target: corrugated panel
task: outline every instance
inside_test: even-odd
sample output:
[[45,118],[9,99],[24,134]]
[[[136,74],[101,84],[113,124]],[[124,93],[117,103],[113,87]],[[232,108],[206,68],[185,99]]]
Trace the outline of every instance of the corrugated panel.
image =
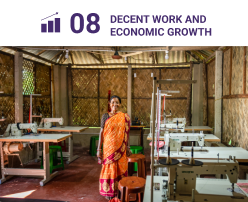
[[158,62],[161,63],[175,63],[186,62],[185,59],[185,51],[169,51],[169,59],[167,60],[165,59],[165,55],[166,55],[164,51],[160,51],[159,53],[158,51]]

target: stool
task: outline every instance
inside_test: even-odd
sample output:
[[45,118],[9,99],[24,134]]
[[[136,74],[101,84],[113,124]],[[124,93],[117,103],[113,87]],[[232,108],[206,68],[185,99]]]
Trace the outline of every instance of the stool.
[[66,153],[67,148],[66,147],[66,142],[64,139],[63,144],[62,146],[62,141],[57,143],[53,143],[53,145],[57,145],[61,146],[63,152],[64,150]]
[[[141,154],[133,154],[126,158],[128,158],[128,163],[132,163],[136,162],[138,164],[137,175],[138,177],[142,177],[142,178],[146,179],[147,172],[146,171],[146,160],[145,155]],[[129,170],[129,175],[132,175],[133,173],[131,169],[127,169]]]
[[[53,145],[49,146],[49,158],[50,162],[49,160],[50,166],[50,173],[52,173],[53,169],[59,168],[63,168],[64,171],[64,169],[63,156],[61,147],[56,145]],[[61,155],[61,161],[59,165],[58,163],[57,152],[60,151]],[[43,169],[43,153],[42,151],[41,165],[41,169]]]
[[90,140],[90,152],[91,156],[96,156],[97,151],[96,140],[99,140],[99,136],[92,136]]
[[138,194],[139,202],[142,202],[143,200],[145,185],[146,180],[142,178],[133,176],[129,176],[131,177],[126,177],[119,181],[118,188],[121,194],[121,202],[129,202],[129,195],[133,193],[136,194]]
[[[130,151],[131,149],[132,154],[137,154],[141,153],[144,154],[144,150],[142,146],[130,146]],[[138,172],[137,171],[137,167],[138,169],[137,164],[138,163],[134,163],[134,171]]]

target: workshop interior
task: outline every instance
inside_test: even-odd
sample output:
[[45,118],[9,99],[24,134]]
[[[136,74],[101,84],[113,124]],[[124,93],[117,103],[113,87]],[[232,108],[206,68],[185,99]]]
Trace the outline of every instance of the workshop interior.
[[[203,202],[208,201],[243,202],[248,201],[248,144],[247,125],[248,111],[247,46],[121,46],[117,47],[103,46],[5,46],[0,48],[0,201],[108,201],[99,194],[99,179],[101,168],[97,154],[102,116],[110,111],[110,99],[114,94],[121,98],[120,111],[128,114],[131,119],[129,137],[131,154],[128,158],[128,175],[114,185],[118,191],[117,196],[109,201],[169,202]],[[111,187],[106,183],[102,188],[106,193]]]

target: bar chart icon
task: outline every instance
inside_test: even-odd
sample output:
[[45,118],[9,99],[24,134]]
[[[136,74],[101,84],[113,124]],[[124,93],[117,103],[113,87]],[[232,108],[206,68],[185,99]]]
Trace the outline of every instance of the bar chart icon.
[[[60,33],[60,18],[56,18],[53,20],[48,20],[48,23],[42,23],[41,26],[41,32],[44,33],[51,33],[55,32],[56,33]],[[43,19],[42,20],[42,21],[48,18],[58,14],[58,12],[50,16]]]

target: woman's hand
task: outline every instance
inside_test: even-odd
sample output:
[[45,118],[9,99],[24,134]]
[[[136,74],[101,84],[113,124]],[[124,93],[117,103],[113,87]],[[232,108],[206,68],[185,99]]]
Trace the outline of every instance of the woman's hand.
[[97,150],[97,157],[102,159],[102,150]]
[[128,158],[131,154],[132,156],[132,151],[131,153],[130,147],[127,147],[126,150],[126,155]]

